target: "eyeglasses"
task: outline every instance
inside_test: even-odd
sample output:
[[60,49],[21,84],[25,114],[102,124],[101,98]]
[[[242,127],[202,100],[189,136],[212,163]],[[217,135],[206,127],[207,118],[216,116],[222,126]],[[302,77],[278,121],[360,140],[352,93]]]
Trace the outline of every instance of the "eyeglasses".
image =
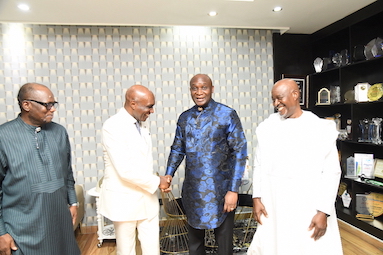
[[39,104],[45,106],[48,111],[51,110],[51,109],[53,106],[56,110],[58,106],[58,102],[54,101],[56,102],[53,102],[45,103],[34,100],[28,99],[24,99],[24,101],[31,101]]

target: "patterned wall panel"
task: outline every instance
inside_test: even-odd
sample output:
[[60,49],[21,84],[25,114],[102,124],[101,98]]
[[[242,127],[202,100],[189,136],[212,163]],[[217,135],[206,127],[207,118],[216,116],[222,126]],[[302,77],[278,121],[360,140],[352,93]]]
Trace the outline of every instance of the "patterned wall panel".
[[[270,93],[273,82],[272,30],[196,27],[134,27],[33,25],[4,23],[1,27],[0,35],[0,124],[16,117],[19,111],[16,98],[20,86],[28,82],[37,82],[49,86],[60,104],[54,120],[67,128],[72,146],[73,166],[76,182],[83,185],[86,190],[92,189],[103,175],[104,168],[100,132],[103,122],[123,106],[125,89],[135,84],[141,84],[150,88],[156,96],[155,112],[147,121],[152,133],[155,170],[161,174],[165,172],[166,163],[179,114],[193,105],[189,92],[189,79],[197,73],[206,73],[212,78],[215,88],[214,99],[236,109],[241,119],[248,142],[249,157],[251,162],[256,139],[254,131],[259,122],[272,112]],[[86,196],[86,225],[96,225],[94,198]],[[182,164],[174,180],[173,193],[179,197],[184,175],[184,168]],[[249,184],[241,188],[245,190],[249,189]]]

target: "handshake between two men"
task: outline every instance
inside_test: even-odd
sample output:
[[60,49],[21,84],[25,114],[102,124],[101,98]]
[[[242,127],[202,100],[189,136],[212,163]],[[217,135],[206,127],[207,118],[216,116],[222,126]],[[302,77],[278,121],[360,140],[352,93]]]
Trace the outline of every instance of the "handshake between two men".
[[171,191],[171,187],[170,187],[172,179],[172,176],[168,175],[164,176],[160,176],[159,175],[160,179],[159,189],[161,189],[161,191],[167,193]]

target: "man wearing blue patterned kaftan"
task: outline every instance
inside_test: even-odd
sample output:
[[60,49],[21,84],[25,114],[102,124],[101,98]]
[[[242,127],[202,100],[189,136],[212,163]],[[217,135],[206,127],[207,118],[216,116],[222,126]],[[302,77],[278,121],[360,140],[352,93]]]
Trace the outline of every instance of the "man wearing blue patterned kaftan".
[[27,83],[21,87],[18,97],[21,113],[17,118],[0,126],[0,254],[11,255],[79,255],[80,251],[74,236],[73,224],[77,214],[77,200],[74,185],[74,180],[71,165],[71,150],[67,132],[64,127],[51,121],[57,106],[52,93],[48,88],[41,84]]
[[225,105],[216,102],[211,98],[214,88],[211,80],[207,75],[199,74],[191,78],[190,85],[191,97],[196,105],[181,114],[178,120],[175,137],[168,160],[166,175],[173,175],[182,161],[186,156],[186,163],[185,178],[182,190],[182,202],[188,220],[189,249],[190,255],[205,254],[204,237],[206,229],[214,229],[216,241],[218,245],[218,255],[234,254],[232,241],[235,209],[237,205],[239,188],[245,167],[247,154],[247,144],[240,120],[235,110]]

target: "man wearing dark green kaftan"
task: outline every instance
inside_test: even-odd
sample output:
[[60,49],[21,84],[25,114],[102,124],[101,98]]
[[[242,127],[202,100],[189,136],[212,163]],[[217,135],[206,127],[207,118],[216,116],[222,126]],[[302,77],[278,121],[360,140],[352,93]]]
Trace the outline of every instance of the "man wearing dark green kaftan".
[[0,126],[0,240],[0,254],[29,255],[79,255],[80,252],[74,236],[72,223],[77,213],[77,201],[74,186],[74,180],[71,165],[71,151],[67,133],[64,127],[51,121],[57,105],[51,91],[43,85],[29,83],[22,86],[19,92],[18,99],[21,110],[20,115],[15,119]]

